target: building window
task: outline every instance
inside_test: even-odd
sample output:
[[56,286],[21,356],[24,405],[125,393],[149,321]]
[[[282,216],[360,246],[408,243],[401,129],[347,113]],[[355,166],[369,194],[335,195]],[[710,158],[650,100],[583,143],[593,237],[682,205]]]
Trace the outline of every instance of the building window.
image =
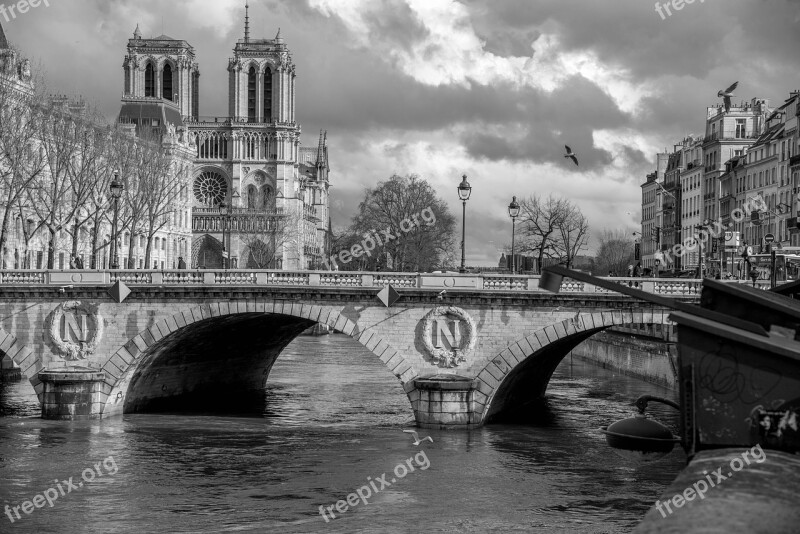
[[227,197],[227,185],[225,180],[220,174],[210,171],[201,173],[195,180],[194,185],[194,193],[196,200],[204,204],[209,207],[216,207]]
[[162,97],[167,100],[173,101],[173,80],[172,69],[170,65],[166,64],[163,69],[162,74]]
[[272,122],[272,73],[271,68],[267,67],[264,74],[264,122]]
[[256,71],[254,67],[251,67],[248,72],[248,122],[256,122]]
[[145,69],[145,97],[156,97],[155,88],[155,76],[153,67],[152,63],[148,63]]
[[735,136],[738,139],[742,139],[746,137],[746,119],[736,119]]
[[272,189],[268,186],[264,186],[261,191],[262,195],[262,205],[264,210],[270,210],[272,205],[273,199]]
[[247,205],[248,209],[257,209],[257,188],[252,184],[247,187]]

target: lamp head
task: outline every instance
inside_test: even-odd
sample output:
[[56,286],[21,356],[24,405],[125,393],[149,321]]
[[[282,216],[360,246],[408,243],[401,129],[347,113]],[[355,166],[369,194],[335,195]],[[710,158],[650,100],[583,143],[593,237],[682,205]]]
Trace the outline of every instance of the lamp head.
[[109,186],[111,196],[116,199],[120,198],[122,194],[124,189],[124,185],[119,179],[119,171],[114,170],[114,177],[111,182]]
[[462,177],[462,182],[459,184],[458,189],[459,198],[463,201],[469,200],[471,193],[471,187],[467,179],[466,173]]
[[509,205],[508,208],[509,215],[511,218],[515,218],[519,215],[520,209],[520,207],[516,200],[516,196],[513,196],[512,201]]

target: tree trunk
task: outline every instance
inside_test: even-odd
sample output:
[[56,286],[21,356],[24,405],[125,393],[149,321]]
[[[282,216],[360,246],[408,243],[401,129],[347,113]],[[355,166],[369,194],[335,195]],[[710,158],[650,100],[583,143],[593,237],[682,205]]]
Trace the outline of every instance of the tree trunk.
[[47,264],[47,270],[53,270],[54,268],[55,252],[57,235],[56,231],[51,228],[53,227],[48,227],[49,237],[48,243]]
[[90,268],[93,269],[97,269],[97,258],[99,249],[98,248],[99,233],[98,232],[98,217],[95,217],[93,230],[92,235],[92,242],[90,248],[92,252]]
[[145,253],[144,268],[145,270],[149,270],[150,268],[151,246],[152,242],[152,235],[148,234]]
[[0,266],[5,267],[5,252],[7,240],[7,230],[9,209],[8,206],[3,212],[2,224],[0,222],[0,255],[2,255],[2,258],[0,258]]
[[136,235],[132,231],[129,240],[128,268],[132,270],[136,268],[135,266],[134,247],[135,247]]
[[78,257],[79,239],[79,231],[80,227],[76,218],[75,224],[71,233],[72,241],[72,246],[71,257]]

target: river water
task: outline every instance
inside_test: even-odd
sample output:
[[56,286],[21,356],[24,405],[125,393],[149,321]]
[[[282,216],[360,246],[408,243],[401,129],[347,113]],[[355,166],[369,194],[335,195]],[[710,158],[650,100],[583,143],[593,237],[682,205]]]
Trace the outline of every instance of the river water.
[[[534,424],[489,426],[468,432],[419,429],[419,436],[433,438],[416,446],[404,429],[412,428],[413,414],[401,386],[377,358],[346,335],[301,337],[286,348],[270,374],[268,405],[263,417],[165,414],[137,414],[91,422],[67,423],[40,420],[37,400],[29,384],[0,384],[0,506],[10,506],[10,515],[0,515],[0,533],[87,533],[314,532],[462,532],[629,533],[687,461],[679,447],[661,461],[637,466],[611,452],[597,428],[633,414],[631,403],[641,393],[675,397],[661,388],[566,357],[551,380],[541,421]],[[342,513],[333,508],[323,519],[318,507],[334,505],[359,489],[366,498]],[[676,430],[677,411],[651,404],[654,416]],[[49,495],[53,506],[41,497],[28,516],[21,507],[18,520],[12,508],[39,495]]]

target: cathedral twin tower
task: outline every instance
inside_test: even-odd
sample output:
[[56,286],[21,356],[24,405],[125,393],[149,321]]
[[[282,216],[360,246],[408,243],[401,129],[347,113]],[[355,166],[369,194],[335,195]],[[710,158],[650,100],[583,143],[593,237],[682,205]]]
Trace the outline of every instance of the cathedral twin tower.
[[302,147],[300,143],[301,130],[295,118],[296,75],[291,56],[278,30],[275,39],[250,39],[249,19],[246,13],[244,38],[238,40],[228,64],[228,117],[204,117],[199,115],[199,68],[193,48],[188,42],[164,35],[143,39],[138,26],[128,44],[124,64],[124,92],[119,121],[130,125],[137,133],[154,132],[171,135],[185,144],[192,172],[187,185],[192,197],[184,208],[191,215],[177,218],[175,232],[191,235],[191,268],[267,268],[306,269],[321,266],[329,231],[327,138],[321,135],[317,147]]

